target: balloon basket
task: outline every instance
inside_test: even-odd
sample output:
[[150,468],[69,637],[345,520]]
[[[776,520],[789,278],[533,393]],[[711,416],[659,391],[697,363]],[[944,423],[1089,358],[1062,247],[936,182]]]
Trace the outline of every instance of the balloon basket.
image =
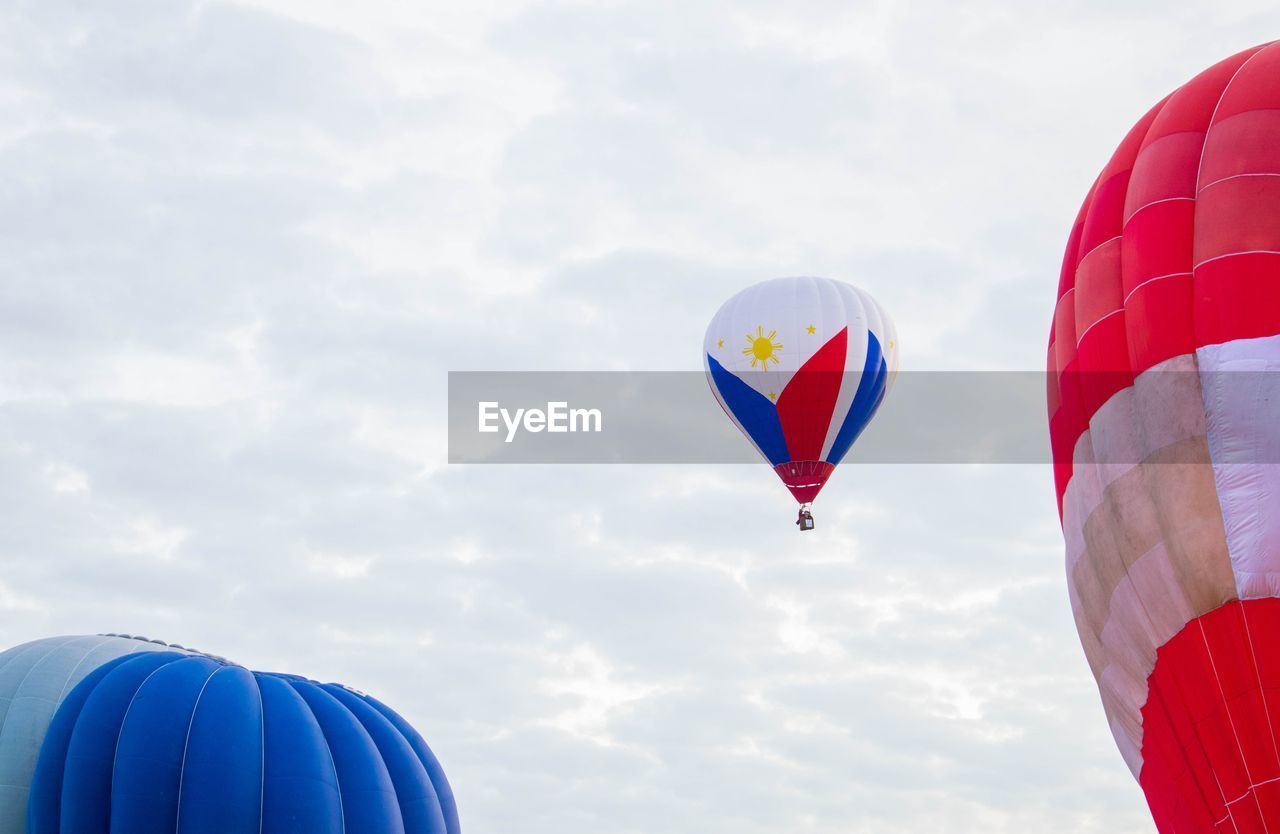
[[814,529],[814,520],[809,508],[809,504],[803,504],[799,511],[798,517],[795,523],[801,532],[810,531]]

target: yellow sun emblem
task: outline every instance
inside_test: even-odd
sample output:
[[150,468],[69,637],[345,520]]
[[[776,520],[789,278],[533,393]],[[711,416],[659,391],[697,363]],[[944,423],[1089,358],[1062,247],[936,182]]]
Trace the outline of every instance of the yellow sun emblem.
[[763,370],[767,368],[771,360],[775,365],[780,363],[776,353],[783,348],[783,344],[773,341],[777,334],[776,330],[772,330],[766,337],[762,326],[758,326],[757,332],[754,336],[749,333],[745,335],[749,346],[742,350],[742,355],[751,357],[750,367],[754,368],[758,366]]

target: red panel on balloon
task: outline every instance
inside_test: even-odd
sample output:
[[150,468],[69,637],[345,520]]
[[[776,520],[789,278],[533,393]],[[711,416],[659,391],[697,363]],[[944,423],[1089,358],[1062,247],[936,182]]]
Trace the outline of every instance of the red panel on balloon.
[[1231,340],[1275,335],[1280,332],[1280,253],[1246,253],[1210,262],[1197,269],[1195,279],[1195,312],[1196,342],[1198,346],[1218,344]]
[[775,466],[775,471],[799,503],[808,503],[814,500],[834,470],[834,465],[824,461],[806,460],[789,461]]
[[1122,261],[1124,281],[1124,292],[1126,296],[1147,281],[1158,277],[1191,272],[1193,264],[1192,237],[1196,203],[1189,200],[1173,200],[1150,205],[1132,217],[1125,228],[1122,246]]
[[1143,710],[1143,764],[1140,780],[1161,834],[1222,831],[1257,832],[1280,828],[1280,711],[1280,599],[1270,598],[1231,602],[1189,623],[1158,651],[1155,669],[1148,681],[1149,695]]
[[1197,265],[1225,256],[1244,252],[1280,250],[1280,182],[1279,177],[1244,177],[1222,181],[1201,191],[1196,206],[1194,244],[1194,258]]
[[841,330],[807,360],[787,384],[777,401],[777,412],[791,459],[816,461],[822,458],[823,447],[834,412],[844,375],[848,338],[848,329]]
[[1157,139],[1140,152],[1132,173],[1125,205],[1126,223],[1144,207],[1161,200],[1194,197],[1196,185],[1196,175],[1203,145],[1203,133],[1177,133]]
[[1280,51],[1263,47],[1257,49],[1242,64],[1231,80],[1219,102],[1214,117],[1215,123],[1245,111],[1264,109],[1280,109],[1280,88],[1274,82],[1280,74]]
[[1167,359],[1192,353],[1195,348],[1193,308],[1193,282],[1190,272],[1152,280],[1135,289],[1126,301],[1127,334],[1133,372],[1138,374]]
[[1080,368],[1088,370],[1080,375],[1085,413],[1090,418],[1116,393],[1132,385],[1133,376],[1129,369],[1129,363],[1124,310],[1120,310],[1100,320],[1090,327],[1081,340],[1078,349]]
[[1257,110],[1238,114],[1224,121],[1215,123],[1206,143],[1203,163],[1199,179],[1201,188],[1228,177],[1260,173],[1267,174],[1280,172],[1280,144],[1276,144],[1275,137],[1280,134],[1280,110]]

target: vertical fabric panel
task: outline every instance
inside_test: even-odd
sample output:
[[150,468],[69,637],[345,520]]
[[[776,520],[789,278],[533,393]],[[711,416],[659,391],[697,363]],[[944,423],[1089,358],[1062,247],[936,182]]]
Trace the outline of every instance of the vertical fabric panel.
[[216,671],[206,685],[192,716],[185,754],[177,819],[177,834],[257,834],[261,824],[263,769],[263,711],[258,687],[252,673],[240,667],[224,666]]
[[205,657],[189,657],[169,664],[155,672],[140,686],[131,702],[123,720],[115,753],[111,798],[111,828],[117,834],[172,834],[176,831],[186,745],[194,712],[208,682],[220,665]]
[[305,701],[285,680],[258,672],[255,676],[262,697],[264,740],[264,766],[262,834],[341,834],[344,830],[342,802],[335,767],[323,732]]
[[323,688],[340,702],[358,719],[375,743],[385,763],[396,791],[406,834],[449,834],[435,789],[423,764],[407,740],[384,715],[355,694],[340,686],[329,684]]
[[389,707],[373,697],[366,695],[362,698],[381,713],[407,740],[426,770],[435,790],[449,834],[460,834],[460,825],[456,801],[451,787],[440,763],[423,738],[405,719]]
[[294,688],[304,699],[317,719],[333,754],[342,795],[346,834],[404,834],[405,830],[395,788],[379,750],[359,720],[340,702],[318,685],[304,681],[290,681]]
[[112,779],[115,766],[115,753],[122,723],[137,691],[152,674],[167,665],[181,660],[183,655],[170,652],[155,652],[138,655],[121,664],[96,685],[84,705],[71,736],[64,771],[60,816],[63,832],[79,834],[111,834],[111,813]]
[[132,659],[131,655],[123,655],[100,665],[73,688],[63,701],[49,727],[39,751],[39,758],[34,771],[25,827],[26,834],[59,834],[61,827],[60,818],[64,773],[71,737],[85,704],[99,683],[118,666]]

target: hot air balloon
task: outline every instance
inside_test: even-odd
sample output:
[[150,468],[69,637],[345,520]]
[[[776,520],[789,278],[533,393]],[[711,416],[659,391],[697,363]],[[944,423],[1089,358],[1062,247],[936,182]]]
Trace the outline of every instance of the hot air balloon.
[[140,638],[109,636],[48,638],[0,653],[0,763],[5,785],[0,790],[0,834],[179,834],[267,834],[271,832],[398,834],[457,834],[459,826],[452,792],[436,759],[421,738],[399,715],[372,697],[337,684],[322,684],[292,675],[253,672],[215,656]]
[[704,359],[709,386],[725,412],[769,463],[800,505],[799,529],[813,529],[809,507],[875,413],[892,384],[898,368],[897,337],[891,320],[870,295],[848,284],[826,278],[792,277],[761,282],[736,294],[723,304],[709,324],[704,343]]
[[1049,417],[1071,606],[1116,744],[1144,791],[1158,829],[1164,833],[1280,831],[1280,465],[1280,247],[1280,45],[1268,45],[1237,54],[1198,75],[1156,105],[1130,131],[1094,183],[1068,239],[1049,345]]

